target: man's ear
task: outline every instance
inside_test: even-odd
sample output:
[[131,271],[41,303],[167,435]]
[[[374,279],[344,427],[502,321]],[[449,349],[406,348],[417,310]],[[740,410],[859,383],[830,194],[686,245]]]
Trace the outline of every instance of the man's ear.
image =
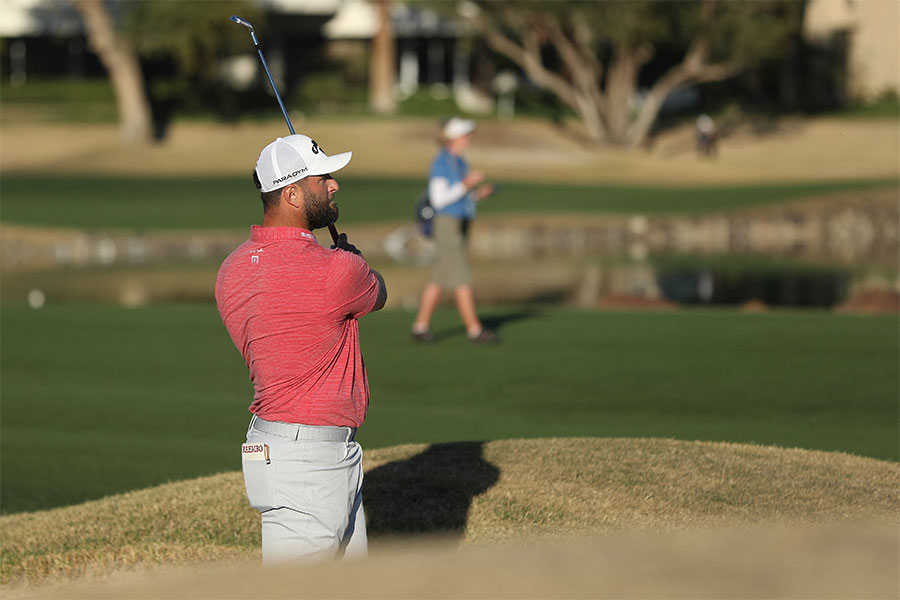
[[283,201],[295,208],[301,208],[304,198],[303,192],[299,184],[290,184],[283,189],[281,195]]

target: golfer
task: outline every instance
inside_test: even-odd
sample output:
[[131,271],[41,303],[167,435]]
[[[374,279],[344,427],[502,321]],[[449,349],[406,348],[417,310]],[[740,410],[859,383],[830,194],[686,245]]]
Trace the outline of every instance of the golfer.
[[312,232],[336,222],[338,209],[333,199],[340,186],[330,174],[349,164],[351,152],[328,157],[315,141],[304,135],[292,135],[273,141],[260,153],[254,176],[263,204],[262,226],[252,225],[249,238],[225,259],[218,273],[215,295],[220,316],[247,365],[254,388],[249,429],[242,450],[242,465],[248,502],[261,513],[262,557],[265,564],[367,554],[367,543],[361,492],[363,478],[362,451],[354,436],[365,419],[370,395],[359,339],[358,318],[384,307],[387,295],[384,278],[370,267],[343,233],[331,250],[319,245]]
[[470,341],[477,343],[496,343],[499,339],[494,332],[485,328],[477,316],[470,269],[467,256],[467,244],[469,228],[476,211],[475,204],[493,194],[494,186],[484,182],[484,172],[470,170],[464,155],[476,126],[474,121],[453,117],[444,124],[441,131],[442,148],[431,164],[428,187],[429,198],[435,213],[433,220],[433,235],[436,247],[435,265],[431,280],[422,291],[419,310],[411,329],[413,339],[420,342],[434,342],[435,337],[430,327],[431,318],[446,288],[453,290],[455,302]]

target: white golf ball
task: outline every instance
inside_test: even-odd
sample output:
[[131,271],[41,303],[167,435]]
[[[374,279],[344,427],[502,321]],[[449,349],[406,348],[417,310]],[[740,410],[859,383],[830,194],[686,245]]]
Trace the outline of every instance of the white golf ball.
[[43,307],[46,301],[45,294],[41,290],[37,289],[33,289],[29,291],[27,297],[27,301],[30,307],[34,309],[39,309]]

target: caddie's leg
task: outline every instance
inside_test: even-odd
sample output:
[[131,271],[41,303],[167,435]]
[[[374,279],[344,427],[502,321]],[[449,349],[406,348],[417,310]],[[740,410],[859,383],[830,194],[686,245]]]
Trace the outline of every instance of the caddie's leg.
[[469,335],[476,335],[482,330],[482,324],[477,315],[473,290],[470,285],[460,285],[454,291],[454,296],[458,311]]
[[432,316],[442,297],[443,289],[441,285],[431,282],[425,286],[422,293],[418,312],[412,328],[415,333],[421,333],[429,330],[430,323]]

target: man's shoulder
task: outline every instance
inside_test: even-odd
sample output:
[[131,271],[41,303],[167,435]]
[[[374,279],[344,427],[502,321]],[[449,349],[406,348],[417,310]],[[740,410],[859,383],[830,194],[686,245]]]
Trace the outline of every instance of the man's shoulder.
[[362,257],[350,252],[342,250],[326,250],[330,255],[328,259],[330,269],[337,272],[352,271],[362,268],[369,268],[366,262]]
[[323,274],[330,278],[343,272],[352,271],[366,265],[364,259],[352,253],[325,247],[317,243],[306,243],[296,240],[280,241],[275,248],[266,248],[265,251],[270,251],[276,261],[293,266],[302,266],[303,270],[310,274],[315,273]]
[[326,269],[330,259],[331,251],[317,244],[298,240],[287,239],[262,242],[248,239],[235,248],[224,260],[219,269],[219,276],[246,266],[266,265],[280,267],[286,265],[296,265],[303,264],[305,268],[315,269],[318,265]]
[[234,262],[236,258],[246,253],[247,249],[251,244],[251,240],[247,239],[230,252],[223,261],[220,267],[220,272],[225,269]]

